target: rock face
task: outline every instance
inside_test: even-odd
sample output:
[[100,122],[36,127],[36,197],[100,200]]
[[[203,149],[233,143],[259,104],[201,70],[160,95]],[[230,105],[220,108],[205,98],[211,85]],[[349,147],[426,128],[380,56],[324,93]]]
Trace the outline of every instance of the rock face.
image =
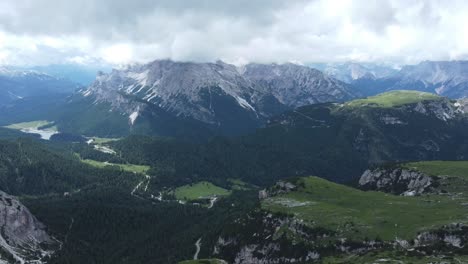
[[[287,232],[307,241],[312,241],[328,236],[327,230],[311,230],[300,220],[287,217],[278,217],[263,212],[261,213],[253,213],[247,218],[237,219],[233,224],[236,228],[234,233],[228,231],[218,237],[213,249],[213,255],[227,259],[229,263],[244,264],[264,264],[287,263],[311,263],[320,259],[320,254],[317,250],[321,247],[321,243],[310,243],[308,248],[302,245],[297,248],[293,245],[289,245],[296,250],[286,250],[286,246],[289,242],[285,237],[284,232]],[[238,232],[238,228],[252,228],[252,232]]]
[[189,118],[210,125],[220,127],[224,126],[228,123],[233,123],[239,126],[246,124],[260,124],[272,116],[287,110],[308,104],[335,101],[343,101],[356,97],[349,85],[325,75],[319,71],[308,67],[292,64],[272,65],[250,64],[240,67],[221,62],[209,63],[176,62],[168,60],[158,60],[147,64],[131,66],[121,70],[114,70],[109,74],[99,74],[93,84],[86,89],[81,91],[81,95],[86,98],[92,98],[95,103],[103,103],[110,104],[112,110],[128,115],[129,125],[134,125],[142,117],[142,113],[151,108],[157,108],[180,117]]
[[38,221],[29,211],[26,207],[19,202],[16,198],[0,191],[0,225],[2,231],[0,237],[0,264],[2,259],[8,263],[43,263],[43,259],[49,256],[54,252],[51,249],[57,246],[58,242],[48,235],[43,224]]
[[416,171],[413,171],[401,168],[392,168],[388,169],[382,168],[371,170],[366,170],[361,177],[359,181],[359,186],[366,190],[375,190],[408,196],[418,195],[429,190],[429,189],[434,183],[434,179],[431,177]]
[[451,224],[442,226],[442,227],[436,230],[428,231],[420,233],[413,241],[411,248],[417,248],[418,250],[427,251],[427,249],[433,249],[441,246],[441,244],[452,249],[453,250],[465,248],[466,244],[468,241],[468,228],[466,225],[459,223],[453,223]]
[[425,61],[418,64],[419,65],[406,66],[401,69],[400,74],[402,81],[397,85],[402,86],[410,85],[418,81],[421,85],[429,90],[445,96],[456,98],[466,97],[468,94],[467,90],[468,84],[468,79],[467,75],[468,71],[468,61]]
[[262,64],[247,64],[242,71],[242,76],[254,84],[261,93],[274,97],[282,104],[292,108],[317,103],[340,101],[344,101],[356,97],[356,94],[351,90],[349,86],[344,83],[326,75],[319,71],[311,68],[290,63],[286,64],[272,64],[268,65]]
[[453,103],[451,101],[445,100],[426,101],[417,103],[414,107],[413,110],[422,114],[427,115],[431,115],[436,117],[441,120],[445,121],[459,117],[466,113],[466,100],[461,99]]

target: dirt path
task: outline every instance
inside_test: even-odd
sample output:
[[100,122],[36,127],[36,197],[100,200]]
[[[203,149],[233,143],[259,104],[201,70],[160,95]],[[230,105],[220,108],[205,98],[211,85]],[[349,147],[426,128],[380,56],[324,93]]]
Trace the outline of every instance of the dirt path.
[[193,258],[195,260],[199,259],[198,258],[198,257],[201,247],[201,238],[200,238],[196,241],[195,245],[196,249],[196,251]]

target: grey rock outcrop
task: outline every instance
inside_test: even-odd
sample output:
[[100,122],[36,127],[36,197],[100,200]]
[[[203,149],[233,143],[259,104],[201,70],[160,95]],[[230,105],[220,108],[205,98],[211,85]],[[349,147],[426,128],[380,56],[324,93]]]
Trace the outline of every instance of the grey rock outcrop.
[[34,217],[27,208],[14,197],[0,191],[0,227],[2,231],[0,235],[0,247],[2,252],[0,255],[0,260],[4,260],[10,263],[43,263],[42,261],[45,257],[50,256],[53,252],[52,248],[58,246],[59,242],[55,240],[47,234],[45,226]]
[[371,170],[366,170],[361,177],[359,181],[359,185],[362,189],[369,190],[375,190],[408,196],[418,195],[429,190],[429,189],[434,182],[433,178],[422,173],[402,168],[379,168]]
[[439,119],[445,121],[450,120],[456,118],[465,113],[464,109],[461,103],[464,100],[460,100],[454,103],[449,100],[445,99],[440,99],[442,100],[424,101],[417,103],[414,107],[414,111],[418,112],[425,115],[432,115]]

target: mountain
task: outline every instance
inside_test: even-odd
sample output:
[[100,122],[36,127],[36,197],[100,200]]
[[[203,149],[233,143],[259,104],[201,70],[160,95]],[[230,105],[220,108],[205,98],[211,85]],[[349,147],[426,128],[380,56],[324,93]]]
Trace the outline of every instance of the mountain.
[[0,125],[8,125],[8,124],[35,120],[52,119],[64,108],[68,97],[72,95],[83,86],[73,82],[65,78],[58,77],[34,70],[24,70],[0,67]]
[[96,74],[100,71],[109,72],[111,71],[111,67],[107,65],[99,63],[89,65],[81,64],[76,64],[70,63],[68,64],[55,64],[38,66],[26,67],[18,68],[18,70],[29,71],[35,71],[43,73],[63,79],[66,79],[83,86],[87,86],[91,84],[96,78]]
[[433,91],[441,95],[453,98],[457,98],[466,97],[468,94],[468,61],[425,61],[416,65],[406,66],[401,69],[400,74],[402,81],[395,86],[400,88],[407,87],[411,85],[420,85],[428,90]]
[[[89,109],[106,116],[105,120],[113,120],[111,125],[119,128],[117,134],[124,135],[130,133],[149,133],[172,136],[181,133],[208,133],[195,131],[212,131],[208,134],[238,135],[256,129],[269,118],[288,109],[313,103],[348,100],[356,96],[346,84],[324,75],[320,72],[311,68],[292,64],[271,65],[250,64],[240,67],[221,62],[209,63],[176,62],[168,60],[159,60],[143,65],[132,65],[120,70],[114,70],[108,74],[99,74],[94,83],[73,98],[68,109],[76,109],[76,112],[70,112],[58,121],[59,127],[81,127],[75,124],[79,123],[92,128],[80,132],[90,134],[98,132],[102,135],[102,126],[107,132],[110,128],[108,121],[90,119],[86,114]],[[78,116],[79,111],[85,113],[83,117]],[[184,128],[190,131],[183,132]]]
[[432,92],[452,98],[462,98],[468,96],[468,61],[424,61],[416,65],[410,65],[404,66],[397,72],[385,76],[377,77],[362,76],[349,81],[359,91],[367,95],[372,95],[391,90],[414,90]]
[[279,65],[277,64],[266,65],[258,64],[249,64],[241,68],[242,75],[253,83],[258,86],[260,91],[268,96],[272,96],[277,99],[282,104],[287,106],[291,109],[310,104],[329,102],[345,101],[357,96],[346,84],[325,75],[320,71],[296,64],[288,63]]
[[369,63],[344,62],[346,63],[335,63],[319,64],[315,64],[309,65],[322,71],[326,74],[332,77],[342,81],[346,83],[351,83],[356,80],[361,79],[380,79],[388,77],[393,75],[399,71],[391,66],[386,65]]
[[19,100],[22,100],[26,98],[43,97],[47,98],[47,96],[60,94],[61,95],[69,95],[79,88],[78,85],[66,79],[59,78],[43,73],[35,71],[25,71],[13,70],[3,67],[0,70],[0,106],[8,105]]

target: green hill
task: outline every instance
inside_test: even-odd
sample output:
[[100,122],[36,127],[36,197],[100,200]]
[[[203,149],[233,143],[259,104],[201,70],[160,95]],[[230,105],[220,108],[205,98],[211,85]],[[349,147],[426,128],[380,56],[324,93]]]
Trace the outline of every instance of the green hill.
[[[217,244],[219,253],[213,256],[229,260],[233,252],[237,252],[237,256],[248,249],[257,261],[284,262],[294,260],[300,263],[310,263],[306,260],[313,260],[317,263],[379,263],[383,260],[389,263],[463,263],[468,252],[464,245],[468,239],[468,205],[467,180],[458,180],[457,172],[441,182],[438,191],[416,196],[400,196],[382,192],[360,190],[347,186],[338,184],[316,177],[303,177],[279,182],[266,190],[262,197],[260,209],[252,212],[242,218],[226,224],[224,231],[220,234],[221,242]],[[441,169],[450,167],[454,162],[440,163],[425,162]],[[459,166],[464,166],[467,162],[460,162]]]
[[468,207],[462,205],[468,202],[468,194],[460,197],[455,201],[450,197],[435,195],[429,195],[414,197],[395,196],[380,192],[366,192],[327,181],[317,177],[308,177],[297,180],[294,184],[301,186],[298,190],[266,199],[262,203],[262,208],[269,211],[284,213],[302,219],[312,227],[319,227],[331,230],[340,230],[334,235],[338,238],[345,237],[349,239],[360,240],[379,237],[385,241],[392,241],[397,237],[401,239],[411,239],[421,232],[438,228],[454,222],[461,223],[468,223],[466,216],[468,212]]
[[351,107],[357,107],[370,106],[386,108],[395,107],[403,105],[416,103],[424,101],[437,100],[441,100],[444,98],[435,94],[423,92],[406,90],[397,90],[383,93],[378,95],[369,97],[364,99],[359,99],[351,101],[345,104],[346,106]]
[[230,194],[230,191],[212,184],[213,183],[202,181],[204,182],[199,182],[194,184],[186,185],[179,187],[174,190],[174,194],[177,199],[191,201],[191,200],[204,199],[209,198],[215,196],[226,196]]

